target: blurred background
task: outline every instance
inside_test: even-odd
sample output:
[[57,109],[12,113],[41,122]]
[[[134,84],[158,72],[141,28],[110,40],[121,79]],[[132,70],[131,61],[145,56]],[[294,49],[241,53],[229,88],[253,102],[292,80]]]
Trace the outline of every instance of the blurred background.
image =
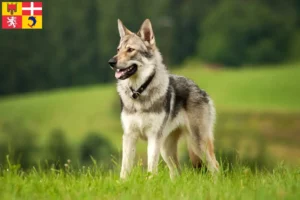
[[[119,38],[117,27],[118,17],[131,30],[136,32],[146,17],[152,22],[158,47],[170,72],[186,76],[192,79],[210,94],[214,100],[217,110],[217,122],[215,132],[216,151],[219,159],[230,167],[236,163],[242,163],[255,169],[271,169],[279,163],[285,163],[291,166],[299,166],[300,160],[300,0],[155,0],[149,1],[127,0],[85,0],[52,0],[43,2],[43,30],[0,30],[0,166],[5,167],[9,162],[20,164],[24,170],[33,166],[61,168],[68,165],[85,166],[97,163],[110,167],[120,164],[122,131],[119,117],[120,107],[115,87],[115,77],[107,62],[115,54]],[[138,148],[138,159],[142,158],[142,163],[146,163],[146,150],[144,142],[140,142]],[[183,141],[180,153],[183,162],[188,162]]]

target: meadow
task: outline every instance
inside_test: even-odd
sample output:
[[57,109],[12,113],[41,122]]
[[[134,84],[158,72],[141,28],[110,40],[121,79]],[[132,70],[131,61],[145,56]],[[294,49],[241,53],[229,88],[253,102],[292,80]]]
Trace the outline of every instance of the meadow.
[[28,174],[18,173],[15,170],[2,172],[0,178],[0,191],[1,199],[299,199],[300,193],[300,172],[296,170],[291,170],[285,167],[281,166],[276,167],[272,172],[252,172],[248,167],[237,166],[234,170],[230,172],[224,169],[219,176],[213,177],[205,173],[197,172],[185,167],[181,176],[174,181],[171,181],[165,168],[162,168],[158,174],[150,179],[147,175],[140,167],[135,168],[130,178],[125,181],[120,181],[116,172],[103,172],[97,168],[88,168],[77,171],[67,170],[43,172],[33,169]]
[[[162,199],[261,199],[299,199],[300,183],[300,150],[299,146],[300,140],[300,64],[289,64],[285,66],[275,66],[247,67],[239,69],[208,68],[201,64],[194,62],[189,62],[182,68],[171,70],[171,72],[191,78],[213,98],[217,109],[217,121],[215,133],[218,160],[223,160],[221,175],[214,178],[204,172],[198,172],[184,166],[182,176],[173,182],[169,180],[166,167],[161,163],[161,170],[157,176],[149,179],[144,171],[146,150],[144,141],[139,143],[138,150],[139,167],[135,169],[131,178],[125,182],[121,182],[118,178],[119,158],[113,162],[114,168],[110,170],[101,170],[99,166],[81,166],[74,168],[55,169],[43,170],[36,166],[25,171],[20,170],[20,166],[16,163],[1,165],[0,182],[0,199],[130,199],[134,198],[145,199],[157,198]],[[79,144],[88,132],[94,132],[106,138],[120,154],[122,131],[119,118],[119,104],[114,84],[109,84],[56,90],[8,96],[0,98],[0,134],[5,135],[4,127],[8,124],[21,127],[25,127],[38,133],[38,143],[42,146],[47,143],[50,133],[55,129],[63,130],[68,141],[75,146]],[[183,141],[180,153],[182,162],[188,164],[185,152],[185,146]],[[71,160],[75,164],[77,160]]]

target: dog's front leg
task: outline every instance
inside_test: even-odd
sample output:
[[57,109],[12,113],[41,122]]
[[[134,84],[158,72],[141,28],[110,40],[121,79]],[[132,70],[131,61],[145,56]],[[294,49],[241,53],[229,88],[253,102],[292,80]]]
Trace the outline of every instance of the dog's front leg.
[[137,137],[133,135],[129,134],[124,134],[123,137],[123,141],[122,164],[120,176],[121,179],[126,179],[129,173],[130,173],[133,166],[136,152],[136,147]]
[[157,173],[157,169],[159,160],[160,150],[160,139],[156,137],[151,137],[149,138],[148,139],[148,172],[152,173],[153,174]]

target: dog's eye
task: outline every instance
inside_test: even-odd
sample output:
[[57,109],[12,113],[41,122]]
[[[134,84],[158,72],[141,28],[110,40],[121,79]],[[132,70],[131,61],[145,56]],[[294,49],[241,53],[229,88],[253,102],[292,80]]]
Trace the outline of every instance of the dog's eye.
[[127,52],[131,52],[135,50],[133,48],[129,48],[128,47]]
[[117,48],[117,52],[119,52],[119,50],[121,49]]

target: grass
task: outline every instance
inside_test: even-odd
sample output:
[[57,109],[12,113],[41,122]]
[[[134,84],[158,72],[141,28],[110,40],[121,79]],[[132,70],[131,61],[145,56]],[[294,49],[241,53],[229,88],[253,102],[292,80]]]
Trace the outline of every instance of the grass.
[[26,173],[15,170],[3,170],[0,179],[0,195],[1,199],[299,199],[300,195],[300,171],[296,169],[290,169],[280,165],[271,172],[253,172],[246,167],[236,166],[233,171],[223,170],[219,175],[214,177],[206,173],[194,171],[188,168],[184,168],[181,176],[173,181],[170,180],[167,169],[162,167],[158,174],[151,178],[143,171],[141,167],[137,167],[127,181],[119,181],[118,174],[112,171],[108,173],[102,171],[98,168],[83,168],[80,170],[41,171],[33,169]]

